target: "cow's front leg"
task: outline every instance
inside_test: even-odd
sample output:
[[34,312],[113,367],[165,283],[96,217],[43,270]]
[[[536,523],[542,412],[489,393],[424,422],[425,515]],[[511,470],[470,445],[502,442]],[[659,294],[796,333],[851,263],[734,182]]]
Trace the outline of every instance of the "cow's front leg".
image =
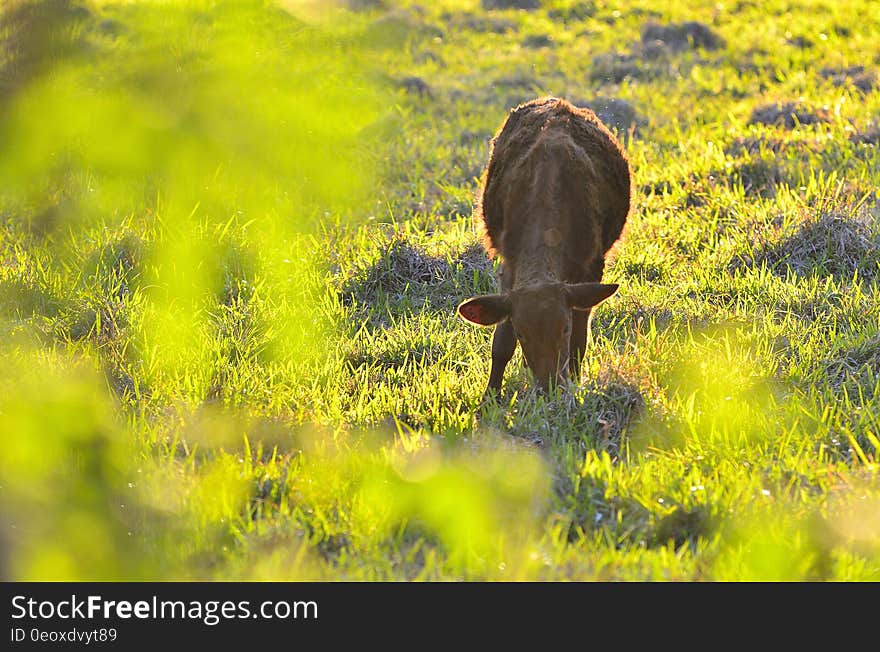
[[491,399],[500,394],[503,376],[506,366],[513,356],[517,342],[512,325],[508,319],[495,326],[492,344],[492,357],[490,375],[487,388],[483,397],[483,401]]
[[570,353],[569,362],[569,371],[572,379],[576,384],[580,382],[581,369],[586,350],[586,345],[588,337],[591,310],[572,310],[572,324],[569,349]]

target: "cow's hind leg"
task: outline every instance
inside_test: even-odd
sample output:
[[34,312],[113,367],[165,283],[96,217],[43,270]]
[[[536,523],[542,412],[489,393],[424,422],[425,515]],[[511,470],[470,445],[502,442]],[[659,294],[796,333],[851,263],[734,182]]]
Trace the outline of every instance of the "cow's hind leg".
[[576,383],[580,382],[581,369],[586,350],[586,345],[588,337],[591,311],[572,310],[572,325],[569,348],[570,353],[569,364],[569,370],[572,380]]
[[490,376],[487,388],[483,398],[484,401],[500,394],[503,376],[506,366],[513,356],[517,342],[512,325],[508,319],[497,325],[494,332],[492,344],[492,356]]

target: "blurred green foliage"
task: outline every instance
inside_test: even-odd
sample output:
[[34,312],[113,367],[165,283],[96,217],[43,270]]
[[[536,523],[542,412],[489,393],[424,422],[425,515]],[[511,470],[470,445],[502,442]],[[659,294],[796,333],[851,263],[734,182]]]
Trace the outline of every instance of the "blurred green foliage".
[[[29,229],[47,233],[59,230],[82,232],[96,224],[111,228],[123,223],[150,234],[142,281],[150,326],[141,345],[161,369],[197,369],[209,363],[202,345],[205,301],[223,286],[217,271],[226,247],[248,235],[244,258],[254,258],[269,293],[284,303],[273,353],[302,355],[311,350],[313,312],[300,295],[307,292],[315,259],[304,238],[327,211],[343,212],[363,200],[370,181],[369,146],[360,133],[379,118],[380,105],[375,85],[368,76],[355,29],[308,25],[266,2],[184,2],[157,6],[152,3],[106,3],[99,22],[82,4],[56,1],[14,3],[8,28],[6,68],[16,90],[6,104],[0,131],[4,149],[0,171],[0,189],[9,212]],[[36,66],[43,72],[23,83]],[[42,52],[40,66],[30,61]]]
[[[137,337],[121,345],[119,355],[135,359],[144,374],[129,390],[141,396],[142,385],[195,386],[214,375],[212,314],[219,298],[221,306],[264,300],[272,303],[273,324],[263,352],[272,359],[300,364],[321,354],[326,333],[314,306],[316,270],[322,263],[309,237],[328,214],[343,216],[365,198],[371,180],[370,143],[362,131],[377,121],[381,110],[377,84],[364,64],[368,44],[358,24],[308,23],[268,1],[192,1],[171,3],[84,2],[23,0],[4,4],[3,15],[3,96],[0,108],[0,197],[9,228],[45,243],[50,267],[65,269],[66,281],[92,274],[103,278],[101,305],[75,317],[68,334],[75,339],[89,335],[110,346],[130,313]],[[132,460],[142,455],[123,427],[100,379],[88,362],[55,355],[48,361],[18,340],[3,345],[9,375],[2,414],[5,512],[15,524],[13,576],[33,578],[148,577],[160,570],[127,543],[144,541],[147,515],[194,501],[205,524],[228,519],[242,506],[241,478],[218,463],[214,470],[200,469],[196,485],[172,477],[160,496],[122,490],[134,486]],[[29,285],[7,281],[3,292],[7,316],[20,318],[52,309],[39,299],[29,300]],[[96,261],[78,259],[71,245],[95,229],[126,234]],[[12,383],[20,370],[28,370],[21,383]]]

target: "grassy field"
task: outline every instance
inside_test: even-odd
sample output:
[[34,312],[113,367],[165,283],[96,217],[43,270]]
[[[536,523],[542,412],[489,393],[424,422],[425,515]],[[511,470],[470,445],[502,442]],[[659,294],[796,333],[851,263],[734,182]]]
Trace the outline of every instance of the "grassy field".
[[[203,0],[180,2],[20,0],[4,3],[0,83],[0,574],[3,579],[690,580],[880,580],[880,52],[880,14],[872,0],[537,1],[354,2],[328,12],[324,3]],[[493,265],[483,253],[470,215],[493,134],[515,104],[548,93],[591,107],[625,140],[634,173],[634,211],[604,278],[621,289],[596,311],[583,381],[550,397],[538,395],[517,351],[498,403],[479,409],[489,367],[490,332],[455,316],[458,301],[496,288]]]

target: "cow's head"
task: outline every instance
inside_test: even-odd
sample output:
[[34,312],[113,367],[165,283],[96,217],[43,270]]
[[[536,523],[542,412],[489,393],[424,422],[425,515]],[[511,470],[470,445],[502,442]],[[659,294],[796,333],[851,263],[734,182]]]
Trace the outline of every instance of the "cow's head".
[[458,312],[466,320],[479,325],[489,326],[510,319],[517,339],[522,347],[525,360],[540,387],[545,390],[552,384],[556,384],[564,379],[568,369],[570,340],[572,324],[572,310],[587,311],[615,293],[618,288],[617,284],[588,282],[576,284],[556,283],[540,284],[518,289],[502,294],[484,295],[469,299],[458,306]]

